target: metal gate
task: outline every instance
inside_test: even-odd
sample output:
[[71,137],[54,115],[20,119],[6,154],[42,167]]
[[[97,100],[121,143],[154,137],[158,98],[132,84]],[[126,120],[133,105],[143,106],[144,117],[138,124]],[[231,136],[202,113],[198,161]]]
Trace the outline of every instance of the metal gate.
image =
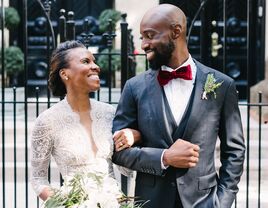
[[[268,136],[267,122],[262,117],[263,109],[268,109],[268,104],[262,102],[262,96],[260,92],[258,102],[250,104],[250,87],[264,78],[264,50],[265,0],[223,0],[161,1],[159,3],[172,3],[181,7],[187,15],[188,21],[188,44],[190,53],[193,57],[207,65],[220,70],[235,79],[240,96],[240,101],[247,148],[245,168],[240,187],[240,191],[233,207],[264,207],[268,205],[268,201],[264,198],[264,194],[268,193],[265,169],[262,165],[268,158],[264,156],[268,143],[262,139]],[[80,34],[75,33],[75,25],[77,21],[70,10],[68,14],[62,10],[57,20],[50,17],[56,2],[42,1],[36,0],[40,7],[40,18],[35,22],[45,33],[42,49],[45,53],[36,67],[41,79],[32,79],[31,74],[32,61],[35,59],[32,53],[40,53],[37,50],[33,52],[30,50],[35,40],[31,35],[29,30],[31,26],[29,8],[34,1],[23,0],[19,2],[20,6],[21,22],[20,26],[21,30],[18,43],[24,53],[24,69],[22,75],[23,85],[6,88],[6,68],[4,48],[6,48],[5,41],[6,34],[2,28],[1,33],[1,156],[1,174],[2,178],[0,196],[2,207],[40,207],[42,203],[37,198],[29,185],[29,138],[34,120],[42,111],[59,101],[59,98],[52,97],[47,88],[47,72],[49,56],[59,40],[80,39],[87,46],[92,46],[92,42],[97,35],[92,33],[90,19],[83,20],[83,28]],[[112,44],[117,35],[111,28],[100,35],[107,49],[105,53],[93,53],[97,58],[102,55],[107,56],[108,74],[106,78],[106,83],[99,92],[91,95],[97,99],[112,104],[116,106],[120,97],[120,93],[127,79],[136,74],[135,66],[138,58],[142,60],[145,71],[149,68],[144,54],[134,54],[133,37],[126,21],[126,14],[123,14],[120,25],[121,47],[120,51],[112,51]],[[121,69],[116,78],[121,80],[120,85],[115,87],[112,66],[113,57],[120,57]],[[52,162],[49,178],[53,184],[60,185],[60,176]],[[1,0],[1,25],[5,25],[4,1]],[[127,178],[121,177],[122,189],[127,193]],[[252,120],[250,113],[253,109],[257,114],[257,120]]]

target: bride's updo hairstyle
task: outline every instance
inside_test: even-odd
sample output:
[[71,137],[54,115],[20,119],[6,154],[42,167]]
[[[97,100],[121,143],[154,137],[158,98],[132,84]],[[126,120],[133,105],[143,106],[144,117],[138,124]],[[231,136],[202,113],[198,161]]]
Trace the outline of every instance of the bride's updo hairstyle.
[[50,64],[49,83],[49,87],[52,92],[53,96],[64,96],[66,93],[66,88],[59,74],[61,69],[70,67],[69,66],[69,62],[68,55],[70,51],[71,50],[75,48],[86,48],[81,42],[77,41],[67,41],[58,45],[58,46],[53,52],[50,60]]

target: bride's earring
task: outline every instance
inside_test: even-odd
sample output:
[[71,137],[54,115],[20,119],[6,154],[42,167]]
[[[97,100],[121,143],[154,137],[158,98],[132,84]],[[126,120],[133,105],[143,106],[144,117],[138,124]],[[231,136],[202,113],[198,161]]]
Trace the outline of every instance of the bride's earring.
[[60,77],[65,80],[67,80],[65,81],[69,80],[69,78],[65,71],[63,70],[62,70],[58,73],[60,73]]

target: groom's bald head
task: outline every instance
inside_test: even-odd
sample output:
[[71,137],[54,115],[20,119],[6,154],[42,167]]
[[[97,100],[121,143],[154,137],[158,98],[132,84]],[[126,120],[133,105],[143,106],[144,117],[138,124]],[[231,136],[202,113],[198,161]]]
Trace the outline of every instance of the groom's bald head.
[[187,24],[185,15],[181,9],[173,5],[169,4],[161,4],[155,7],[154,7],[147,11],[143,17],[141,22],[141,26],[144,25],[151,24],[153,25],[158,24],[162,24],[169,28],[172,27],[179,27],[180,29],[181,37],[185,38],[186,36]]

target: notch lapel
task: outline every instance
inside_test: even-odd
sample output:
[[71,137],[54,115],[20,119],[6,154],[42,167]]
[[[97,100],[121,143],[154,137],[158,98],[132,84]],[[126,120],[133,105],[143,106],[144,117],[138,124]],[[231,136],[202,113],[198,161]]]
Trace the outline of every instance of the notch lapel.
[[202,94],[207,75],[208,75],[209,71],[205,70],[199,63],[195,61],[197,68],[196,79],[195,84],[196,84],[195,88],[193,101],[191,110],[187,124],[182,138],[187,140],[190,139],[195,129],[198,125],[199,122],[203,120],[205,111],[206,109],[207,103],[206,101],[201,99]]
[[152,117],[157,125],[156,128],[160,129],[162,136],[168,143],[170,146],[173,142],[171,135],[168,130],[168,124],[166,114],[165,115],[164,98],[162,88],[159,84],[157,78],[158,71],[156,71],[150,70],[152,71],[148,73],[146,77],[146,84],[147,82],[149,86],[148,89],[148,95],[150,103],[151,109],[148,109],[152,111]]

